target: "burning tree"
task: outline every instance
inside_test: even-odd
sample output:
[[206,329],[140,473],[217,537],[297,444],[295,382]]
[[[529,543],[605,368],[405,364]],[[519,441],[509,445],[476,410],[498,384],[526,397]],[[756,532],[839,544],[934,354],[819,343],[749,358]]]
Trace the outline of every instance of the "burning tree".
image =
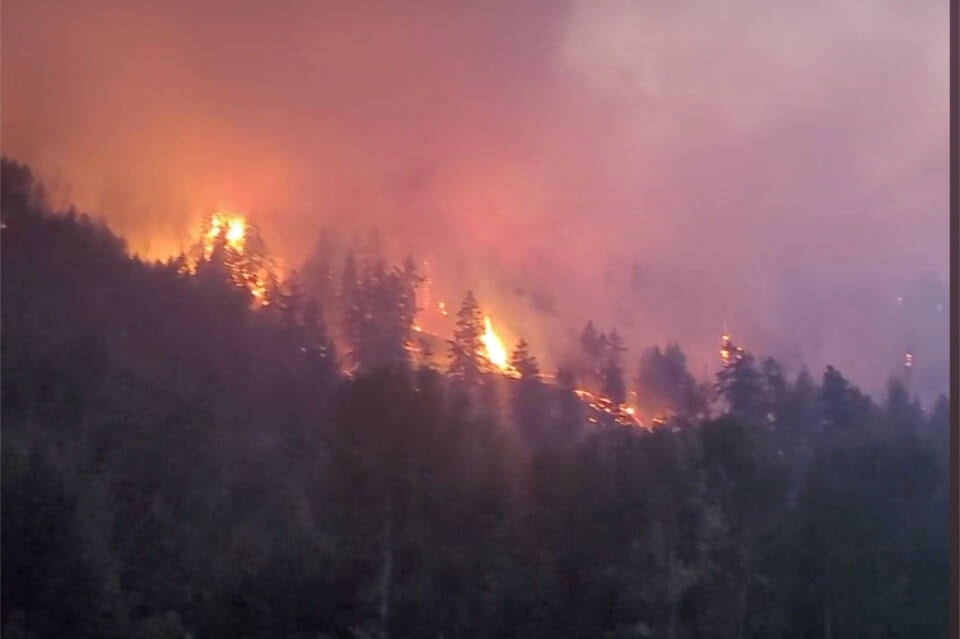
[[717,398],[725,400],[729,408],[730,414],[738,418],[755,421],[764,419],[763,377],[756,367],[754,356],[733,344],[726,335],[721,353],[724,360],[724,367],[718,372],[715,388]]
[[270,259],[265,244],[258,228],[241,215],[217,212],[204,222],[200,236],[190,249],[182,262],[182,270],[195,275],[201,270],[218,271],[233,285],[246,290],[256,302],[262,305],[269,303],[268,292],[276,287],[277,280],[276,267]]

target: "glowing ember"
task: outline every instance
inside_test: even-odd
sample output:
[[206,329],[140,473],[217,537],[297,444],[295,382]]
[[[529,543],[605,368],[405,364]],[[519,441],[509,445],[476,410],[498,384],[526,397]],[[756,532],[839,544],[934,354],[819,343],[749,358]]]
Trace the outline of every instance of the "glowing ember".
[[[609,398],[602,396],[596,395],[584,389],[575,389],[574,394],[591,409],[599,413],[604,413],[613,418],[614,422],[622,426],[638,427],[645,428],[647,427],[641,420],[638,414],[638,410],[632,406],[624,406],[616,407]],[[592,423],[597,423],[596,418],[590,417],[589,420]],[[653,422],[658,424],[656,417]]]
[[493,329],[489,316],[484,316],[484,321],[485,331],[482,337],[482,341],[484,348],[484,355],[490,362],[503,371],[509,371],[510,369],[508,354],[501,339]]

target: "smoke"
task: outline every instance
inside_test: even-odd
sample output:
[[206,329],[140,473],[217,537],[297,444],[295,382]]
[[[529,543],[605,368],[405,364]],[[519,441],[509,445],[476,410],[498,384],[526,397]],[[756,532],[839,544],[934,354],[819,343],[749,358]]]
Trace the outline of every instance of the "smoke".
[[713,362],[724,324],[750,350],[771,350],[818,368],[828,360],[869,386],[882,382],[888,350],[902,352],[895,322],[863,309],[884,309],[913,274],[926,271],[947,279],[948,39],[946,3],[873,0],[858,3],[733,1],[404,3],[166,2],[7,0],[2,6],[2,152],[32,165],[58,200],[104,216],[145,256],[164,256],[184,245],[204,215],[217,207],[252,214],[270,245],[287,263],[296,264],[310,252],[322,227],[358,232],[377,227],[393,253],[431,258],[437,278],[452,292],[473,288],[509,338],[525,336],[548,362],[591,317],[603,328],[615,323],[634,349],[673,338],[684,344],[696,374]]

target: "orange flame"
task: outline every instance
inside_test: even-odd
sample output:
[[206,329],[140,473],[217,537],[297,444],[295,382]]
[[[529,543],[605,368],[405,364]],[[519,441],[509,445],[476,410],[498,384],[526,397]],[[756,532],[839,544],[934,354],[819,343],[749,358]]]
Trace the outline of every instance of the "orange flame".
[[238,252],[243,252],[247,233],[247,222],[244,216],[222,212],[217,212],[212,215],[209,222],[209,228],[203,239],[204,254],[206,258],[210,257],[218,240],[223,239],[228,247]]
[[[199,263],[211,258],[218,244],[221,244],[237,255],[244,255],[247,248],[247,242],[250,231],[248,221],[243,215],[219,211],[210,217],[198,242],[203,255],[199,260],[187,264],[184,269],[187,273],[195,274]],[[267,294],[268,281],[272,274],[278,275],[278,267],[275,263],[249,271],[237,272],[232,274],[236,281],[248,290],[257,305],[268,305]]]
[[489,316],[484,316],[484,322],[485,332],[481,339],[484,347],[484,355],[491,363],[502,371],[508,371],[511,369],[508,356],[507,351],[501,339],[494,330]]

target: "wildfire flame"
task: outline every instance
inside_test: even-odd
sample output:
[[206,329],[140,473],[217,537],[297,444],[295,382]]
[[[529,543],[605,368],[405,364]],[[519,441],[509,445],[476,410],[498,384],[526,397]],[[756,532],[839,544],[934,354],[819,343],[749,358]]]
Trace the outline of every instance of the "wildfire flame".
[[492,324],[490,317],[485,315],[484,320],[485,331],[482,340],[484,351],[483,355],[493,364],[502,371],[508,371],[511,369],[508,356],[507,351],[501,339],[494,330]]
[[[186,265],[185,272],[195,274],[197,270],[197,261],[210,260],[218,246],[228,249],[229,253],[246,258],[248,251],[256,251],[256,239],[249,234],[255,233],[243,215],[220,211],[210,216],[195,246],[199,249],[194,260]],[[575,389],[576,396],[595,412],[587,418],[590,423],[599,423],[596,414],[607,414],[619,425],[645,428],[666,423],[667,416],[653,416],[651,423],[645,423],[638,408],[633,405],[616,406],[606,397],[592,393],[584,389]],[[520,373],[510,363],[508,351],[503,340],[495,330],[490,316],[484,314],[484,332],[481,337],[482,349],[478,354],[487,360],[505,377],[520,378]],[[267,306],[267,278],[277,275],[278,266],[269,261],[256,266],[251,270],[241,270],[233,274],[237,282],[246,288],[252,296],[255,305]],[[743,351],[733,344],[729,335],[725,333],[722,338],[721,356],[726,364]],[[434,305],[428,302],[425,308],[434,307],[440,316],[449,316],[449,310],[445,301],[439,299]],[[415,333],[429,333],[429,329],[415,322],[410,326]],[[906,354],[906,367],[912,366],[912,355]],[[544,376],[545,380],[553,382],[552,376]]]
[[720,356],[722,361],[725,366],[729,364],[734,360],[738,360],[742,358],[743,354],[743,349],[733,344],[732,339],[729,333],[724,333],[721,338],[721,343]]
[[[623,426],[648,428],[641,419],[637,407],[627,405],[615,407],[610,399],[601,395],[597,395],[585,389],[577,389],[573,392],[590,408],[598,413],[605,413],[613,418],[616,423]],[[665,422],[665,417],[653,417],[652,423],[661,424]],[[591,416],[588,420],[592,423],[598,423],[597,419]]]
[[247,232],[247,221],[243,216],[221,212],[217,212],[212,215],[209,221],[209,228],[203,239],[204,256],[209,259],[212,254],[218,240],[223,239],[228,247],[238,252],[243,253]]
[[[243,215],[220,211],[211,215],[197,241],[201,256],[196,256],[183,268],[186,273],[195,274],[200,262],[210,260],[218,246],[225,247],[231,254],[247,259],[249,235],[251,231],[248,221]],[[256,305],[267,305],[267,290],[269,278],[278,274],[278,265],[260,256],[251,262],[254,266],[233,267],[232,277],[235,282],[248,290]]]

